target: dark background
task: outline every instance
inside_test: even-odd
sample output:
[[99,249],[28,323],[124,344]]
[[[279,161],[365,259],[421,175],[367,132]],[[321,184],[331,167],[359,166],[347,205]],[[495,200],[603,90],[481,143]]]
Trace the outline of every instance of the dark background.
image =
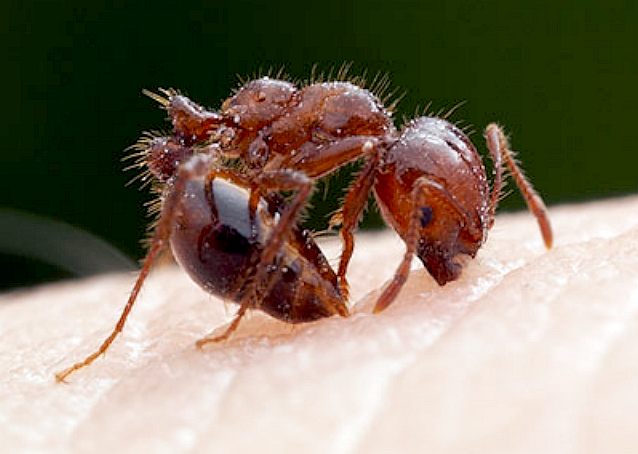
[[[477,131],[494,119],[505,125],[530,177],[550,204],[618,195],[638,191],[635,144],[638,94],[638,2],[565,1],[561,2],[462,1],[438,2],[399,1],[213,1],[128,3],[115,1],[13,2],[0,5],[2,108],[0,112],[0,206],[66,222],[101,237],[134,260],[144,253],[139,244],[147,223],[142,205],[150,196],[124,184],[134,175],[122,172],[123,149],[134,142],[143,130],[164,127],[163,114],[152,101],[141,95],[141,88],[178,87],[206,106],[217,107],[237,83],[237,78],[270,67],[284,66],[293,77],[306,78],[313,64],[324,70],[350,60],[355,72],[389,72],[394,85],[407,91],[397,118],[431,102],[434,110],[466,101],[452,119],[469,121]],[[67,271],[6,252],[0,258],[2,287],[20,286],[70,275]],[[325,202],[318,198],[309,225],[320,230],[342,189],[334,185]],[[522,201],[516,193],[501,204],[503,209],[521,209]],[[382,226],[374,213],[364,221],[369,228]],[[46,235],[34,235],[33,244],[47,241]],[[484,151],[480,132],[472,136]]]

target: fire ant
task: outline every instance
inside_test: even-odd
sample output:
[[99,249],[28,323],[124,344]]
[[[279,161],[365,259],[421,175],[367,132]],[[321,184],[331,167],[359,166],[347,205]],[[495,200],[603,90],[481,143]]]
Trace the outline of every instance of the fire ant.
[[[178,263],[203,289],[239,303],[239,310],[224,334],[202,338],[197,346],[226,339],[233,332],[248,309],[255,308],[292,323],[309,321],[336,314],[347,316],[348,285],[345,274],[354,249],[353,233],[372,192],[386,222],[400,235],[407,248],[392,280],[376,302],[374,312],[380,312],[392,303],[406,280],[412,258],[416,254],[440,286],[459,277],[462,268],[456,257],[462,254],[474,257],[492,227],[504,179],[503,160],[537,221],[547,249],[552,245],[552,232],[545,206],[517,164],[503,130],[495,124],[488,125],[484,134],[494,167],[491,191],[479,152],[461,129],[443,118],[422,116],[396,130],[391,112],[371,90],[363,88],[360,80],[311,82],[301,88],[289,81],[264,77],[244,83],[216,112],[207,110],[174,90],[161,90],[162,94],[144,92],[165,107],[173,127],[171,135],[148,134],[135,145],[140,166],[154,179],[160,198],[160,213],[139,275],[117,325],[96,352],[55,376],[62,382],[70,373],[88,365],[107,350],[123,326],[156,257],[169,244]],[[331,225],[341,224],[342,254],[336,275],[308,232],[298,228],[297,219],[309,199],[315,181],[358,159],[363,161],[362,168],[349,187],[339,211],[330,221]],[[280,192],[293,193],[287,201]]]

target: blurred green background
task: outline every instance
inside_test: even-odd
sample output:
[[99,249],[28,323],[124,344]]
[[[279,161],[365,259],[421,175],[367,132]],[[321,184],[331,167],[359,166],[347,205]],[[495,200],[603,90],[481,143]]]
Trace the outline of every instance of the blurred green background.
[[[0,133],[0,206],[70,223],[103,239],[135,260],[144,254],[139,244],[147,222],[142,206],[149,194],[124,185],[134,175],[122,172],[123,149],[134,142],[143,130],[165,127],[164,116],[153,101],[141,95],[141,88],[177,87],[206,106],[217,107],[237,83],[237,75],[248,75],[263,68],[284,66],[293,77],[306,78],[313,64],[324,70],[351,60],[354,72],[389,72],[394,85],[407,91],[396,118],[430,102],[435,110],[467,101],[452,118],[472,123],[478,131],[491,120],[504,123],[531,179],[550,204],[612,196],[638,191],[638,176],[635,137],[638,96],[638,3],[588,0],[555,2],[467,1],[432,2],[400,1],[211,1],[130,3],[118,1],[12,1],[0,5],[3,102]],[[0,277],[2,288],[20,286],[71,275],[67,271],[7,252],[11,237],[5,234]],[[325,202],[316,197],[309,225],[320,230],[342,189],[334,185]],[[501,205],[505,210],[522,208],[520,196],[512,195]],[[367,216],[364,226],[381,227],[377,214]],[[36,245],[48,241],[44,233],[29,241]],[[484,151],[480,132],[472,136]],[[92,255],[89,248],[78,253]]]

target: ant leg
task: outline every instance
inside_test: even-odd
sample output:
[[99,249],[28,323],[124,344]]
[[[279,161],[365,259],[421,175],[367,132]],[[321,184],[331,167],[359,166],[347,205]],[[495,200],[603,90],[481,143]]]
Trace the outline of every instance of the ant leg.
[[[257,185],[265,191],[296,190],[296,194],[282,213],[279,220],[273,229],[263,250],[256,268],[255,275],[251,288],[246,292],[244,304],[249,304],[258,296],[259,288],[262,282],[266,281],[265,294],[270,291],[275,282],[272,275],[266,280],[269,265],[272,263],[284,242],[289,236],[296,225],[297,218],[310,196],[313,188],[313,180],[301,172],[284,169],[264,172],[258,177]],[[348,317],[349,312],[342,299],[338,304],[332,307],[333,313]]]
[[297,218],[310,196],[313,188],[312,180],[302,172],[284,169],[282,170],[273,170],[262,173],[257,179],[256,184],[263,192],[292,190],[297,192],[296,193],[289,205],[284,209],[279,220],[273,229],[265,246],[261,254],[255,281],[260,282],[265,276],[267,264],[272,262],[295,225]]
[[[303,173],[291,170],[272,170],[261,174],[258,180],[259,187],[266,191],[285,191],[296,190],[295,196],[282,212],[279,220],[271,232],[256,267],[255,276],[252,282],[252,288],[248,289],[244,298],[247,304],[255,300],[258,293],[267,294],[276,282],[272,272],[271,277],[267,277],[268,267],[275,259],[277,254],[281,249],[284,241],[288,239],[296,225],[297,218],[309,198],[313,188],[312,180]],[[346,317],[349,315],[348,309],[341,299],[332,307],[333,313]]]
[[331,217],[330,224],[342,223],[340,234],[342,242],[342,252],[339,264],[337,276],[342,297],[347,301],[349,293],[349,288],[346,275],[348,265],[353,253],[354,245],[354,238],[353,233],[358,225],[361,215],[368,200],[371,189],[374,182],[374,177],[379,161],[379,154],[374,154],[368,161],[349,188],[344,200],[342,208]]
[[553,233],[544,202],[527,179],[522,170],[518,165],[515,158],[515,153],[511,150],[507,139],[501,127],[493,123],[487,126],[485,132],[485,136],[488,148],[494,162],[495,170],[495,179],[490,202],[489,213],[489,226],[493,225],[496,207],[502,185],[502,178],[501,159],[504,160],[527,204],[528,208],[536,218],[545,244],[548,249],[551,248],[553,241]]
[[282,167],[289,167],[300,170],[310,177],[320,177],[333,170],[360,158],[367,158],[367,162],[358,176],[351,186],[344,200],[343,208],[336,212],[330,220],[331,225],[342,223],[340,234],[342,241],[342,253],[338,273],[339,287],[342,295],[347,301],[348,295],[348,285],[346,275],[347,268],[353,252],[354,246],[353,230],[357,227],[362,212],[367,202],[374,180],[374,176],[383,148],[377,137],[363,136],[355,136],[342,139],[319,149],[310,148],[305,152],[299,153],[287,161],[281,164]]
[[76,371],[89,365],[95,361],[98,357],[106,352],[123,328],[131,310],[156,258],[166,245],[171,231],[171,225],[178,197],[182,193],[187,176],[180,173],[173,186],[171,191],[164,202],[159,220],[155,228],[153,237],[151,241],[151,245],[143,262],[143,264],[127,302],[114,328],[110,334],[102,343],[97,350],[89,355],[82,361],[78,362],[66,369],[55,374],[55,378],[57,382],[64,382],[68,376]]
[[[262,192],[293,190],[297,191],[292,201],[281,214],[279,221],[274,226],[255,266],[255,273],[248,283],[242,299],[239,303],[240,308],[234,319],[222,335],[216,336],[208,336],[198,341],[196,345],[200,348],[208,343],[221,341],[227,339],[237,328],[241,319],[247,310],[254,305],[260,294],[267,294],[275,283],[274,276],[267,276],[269,266],[273,261],[294,227],[298,215],[306,203],[313,189],[312,180],[303,173],[291,170],[290,169],[267,171],[258,176],[253,186],[258,186]],[[335,313],[345,316],[349,314],[345,306],[335,308]]]
[[144,260],[142,268],[127,302],[111,334],[107,337],[96,351],[89,355],[82,361],[77,363],[66,369],[55,374],[55,378],[57,382],[65,382],[67,377],[73,372],[89,365],[109,348],[116,337],[122,330],[134,303],[155,259],[164,246],[165,239],[155,237],[152,241],[151,246]]
[[[206,176],[205,190],[212,210],[214,210],[215,205],[213,199],[212,185],[214,180],[219,177],[226,179],[245,187],[250,187],[252,184],[247,177],[237,172],[230,170],[212,169]],[[239,309],[232,322],[221,335],[215,335],[212,333],[196,341],[196,347],[202,349],[205,344],[221,342],[227,339],[237,328],[241,320],[250,306],[249,304],[241,304]],[[254,222],[258,199],[253,202],[251,191],[250,213],[249,213],[251,221]],[[241,278],[240,282],[245,282]]]
[[299,153],[286,157],[278,164],[278,168],[283,169],[294,169],[301,172],[312,178],[317,178],[322,177],[347,164],[370,155],[377,153],[383,149],[382,143],[378,137],[370,136],[354,136],[337,140],[333,143],[319,146],[317,145],[303,149]]
[[378,313],[387,308],[394,300],[405,283],[409,274],[411,262],[417,248],[420,239],[418,229],[421,222],[422,211],[421,208],[427,205],[431,205],[432,199],[436,199],[438,203],[449,207],[449,213],[454,214],[462,221],[467,216],[450,195],[445,188],[438,183],[425,176],[416,180],[412,191],[411,198],[414,202],[412,214],[410,219],[406,236],[404,240],[406,247],[403,259],[398,267],[390,284],[386,287],[376,303],[373,312]]
[[490,195],[490,199],[488,211],[488,223],[487,228],[489,229],[493,226],[496,212],[496,209],[502,194],[503,182],[503,175],[502,154],[498,150],[500,147],[499,141],[494,141],[494,137],[488,139],[487,130],[486,131],[486,139],[488,148],[493,164],[493,184]]
[[229,326],[225,330],[221,335],[214,335],[212,333],[201,339],[196,342],[196,348],[202,349],[205,344],[210,343],[215,343],[223,341],[227,339],[237,328],[241,320],[249,307],[249,306],[245,304],[241,305],[233,320]]

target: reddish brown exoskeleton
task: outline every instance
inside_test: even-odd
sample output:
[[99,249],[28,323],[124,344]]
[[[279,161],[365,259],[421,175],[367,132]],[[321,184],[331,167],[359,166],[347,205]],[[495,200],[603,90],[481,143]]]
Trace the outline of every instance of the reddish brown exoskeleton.
[[[538,222],[546,246],[551,248],[552,234],[545,206],[517,165],[501,127],[491,123],[484,132],[494,167],[494,181],[491,191],[481,158],[464,132],[441,117],[419,117],[397,131],[392,121],[391,113],[372,92],[348,81],[311,83],[301,88],[287,81],[265,77],[247,82],[222,104],[220,111],[209,111],[174,90],[162,90],[163,95],[147,93],[166,109],[174,129],[168,137],[146,136],[137,145],[141,163],[154,178],[161,194],[161,210],[144,264],[126,306],[113,332],[93,354],[55,376],[61,381],[105,352],[123,327],[132,306],[157,254],[169,244],[177,260],[192,278],[208,291],[239,303],[237,316],[222,335],[202,338],[197,346],[228,338],[248,309],[257,308],[288,322],[304,322],[336,314],[348,316],[346,271],[354,248],[353,234],[369,196],[372,191],[386,221],[406,242],[406,252],[390,284],[384,290],[375,307],[376,313],[391,304],[406,280],[413,255],[417,255],[440,286],[459,277],[461,266],[457,260],[460,254],[475,256],[492,226],[502,186],[504,161]],[[339,210],[330,223],[341,224],[343,251],[336,276],[308,233],[297,227],[297,218],[311,194],[314,181],[355,160],[363,160],[363,167],[352,183]],[[278,195],[282,191],[292,191],[294,195],[286,202]]]

